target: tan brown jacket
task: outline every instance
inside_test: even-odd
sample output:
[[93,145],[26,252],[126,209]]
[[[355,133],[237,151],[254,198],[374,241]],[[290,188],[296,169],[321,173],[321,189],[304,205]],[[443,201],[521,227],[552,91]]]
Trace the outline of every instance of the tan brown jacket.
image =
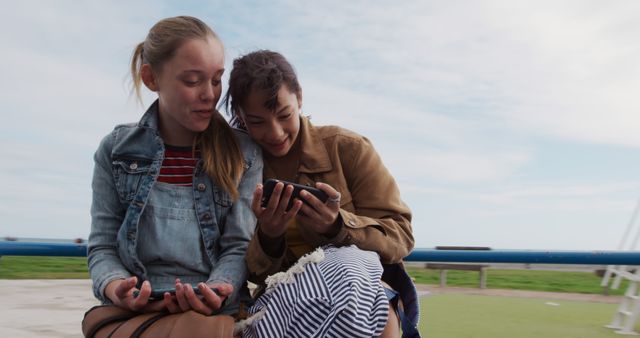
[[[399,188],[368,139],[351,131],[335,126],[313,126],[306,117],[302,117],[300,133],[302,152],[298,169],[298,183],[313,186],[315,182],[323,182],[330,185],[341,193],[341,206],[340,215],[343,225],[336,237],[329,238],[300,227],[300,234],[312,248],[327,244],[344,245],[354,244],[361,249],[378,252],[383,263],[398,263],[411,252],[414,246],[411,224],[411,212],[408,207],[400,198]],[[267,254],[261,244],[257,230],[249,245],[246,258],[249,272],[249,279],[254,283],[262,284],[267,276],[286,269],[298,259],[290,250],[279,250],[283,253],[276,258]],[[277,178],[269,166],[265,161],[264,178]]]

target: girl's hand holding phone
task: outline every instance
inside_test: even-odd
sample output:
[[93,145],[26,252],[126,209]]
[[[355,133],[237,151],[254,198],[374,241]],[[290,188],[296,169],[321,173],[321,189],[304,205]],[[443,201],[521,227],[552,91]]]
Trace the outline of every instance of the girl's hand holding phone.
[[264,186],[259,185],[254,193],[252,208],[258,219],[261,232],[268,237],[275,238],[283,235],[286,231],[287,222],[295,216],[301,225],[311,229],[317,233],[329,236],[335,235],[340,230],[338,219],[340,207],[340,193],[328,184],[317,182],[315,188],[284,181],[267,180]]
[[[151,284],[147,281],[143,282],[140,289],[136,289],[137,277],[128,277],[130,278],[114,280],[110,282],[105,289],[105,296],[111,300],[115,305],[129,310],[141,312],[154,312],[163,310],[166,307],[165,302],[156,302],[148,301],[151,293]],[[134,296],[134,291],[138,291],[138,295]]]
[[[170,296],[169,293],[165,293],[165,297],[164,302],[169,312],[176,313],[192,310],[205,315],[211,315],[222,307],[225,301],[233,292],[233,285],[225,283],[215,283],[208,285],[204,283],[199,283],[196,289],[189,284],[181,283],[179,279],[176,279],[174,296]],[[167,301],[169,296],[171,301]]]
[[[260,231],[265,235],[271,238],[276,238],[282,236],[286,231],[288,221],[297,215],[303,203],[301,200],[294,198],[290,210],[288,207],[294,191],[294,187],[290,184],[285,187],[284,182],[278,182],[273,185],[273,189],[270,193],[266,192],[262,184],[258,185],[254,193],[252,204],[252,209],[258,220]],[[263,201],[263,196],[269,196],[268,200]]]
[[317,233],[329,237],[333,237],[339,232],[340,228],[339,215],[341,194],[331,186],[325,183],[317,182],[315,187],[325,193],[328,198],[324,201],[318,199],[316,195],[304,190],[300,192],[300,197],[306,201],[301,207],[301,211],[297,216],[300,225],[308,228]]

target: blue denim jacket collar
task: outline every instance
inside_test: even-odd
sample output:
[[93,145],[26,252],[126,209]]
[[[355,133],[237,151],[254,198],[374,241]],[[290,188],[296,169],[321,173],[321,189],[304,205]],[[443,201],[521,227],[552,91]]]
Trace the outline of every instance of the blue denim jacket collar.
[[137,125],[142,128],[148,128],[157,131],[159,130],[159,116],[158,118],[159,111],[158,109],[159,105],[159,101],[157,100],[151,104],[147,110],[143,115]]
[[121,126],[116,128],[116,139],[113,146],[111,157],[115,159],[148,160],[146,161],[162,160],[164,151],[164,144],[159,134],[158,125],[158,102],[156,101],[147,110],[137,125],[140,128],[124,128],[127,127],[132,127],[132,125]]

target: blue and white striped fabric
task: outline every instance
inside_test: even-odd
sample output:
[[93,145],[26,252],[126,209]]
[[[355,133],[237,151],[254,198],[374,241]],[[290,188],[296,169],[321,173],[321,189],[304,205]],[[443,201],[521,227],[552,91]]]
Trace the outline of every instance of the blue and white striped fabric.
[[[267,338],[285,337],[289,338],[302,337],[376,337],[381,334],[386,324],[389,308],[389,302],[380,280],[383,271],[377,253],[361,250],[354,246],[336,248],[331,245],[317,250],[323,250],[304,257],[299,261],[304,262],[306,257],[307,263],[299,263],[290,269],[288,279],[271,286],[249,311],[253,316],[243,331],[243,337],[251,338],[256,337]],[[308,256],[320,253],[320,259],[310,260]],[[324,251],[324,260],[321,256]]]

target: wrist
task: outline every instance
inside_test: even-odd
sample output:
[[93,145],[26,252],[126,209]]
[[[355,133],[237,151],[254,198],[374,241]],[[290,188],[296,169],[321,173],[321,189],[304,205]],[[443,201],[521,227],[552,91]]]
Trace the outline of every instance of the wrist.
[[327,238],[333,238],[337,236],[340,232],[342,229],[343,222],[340,214],[338,212],[338,214],[335,221],[334,221],[332,225],[331,224],[325,233],[321,234]]
[[262,231],[261,227],[258,227],[258,239],[263,251],[268,255],[272,257],[277,257],[281,256],[284,252],[285,242],[285,238],[284,233],[276,237],[272,237],[268,235]]
[[284,237],[284,233],[286,232],[286,227],[282,229],[284,229],[285,230],[280,233],[275,233],[272,231],[264,231],[262,224],[259,223],[257,229],[258,233],[262,238],[270,241],[279,239]]

